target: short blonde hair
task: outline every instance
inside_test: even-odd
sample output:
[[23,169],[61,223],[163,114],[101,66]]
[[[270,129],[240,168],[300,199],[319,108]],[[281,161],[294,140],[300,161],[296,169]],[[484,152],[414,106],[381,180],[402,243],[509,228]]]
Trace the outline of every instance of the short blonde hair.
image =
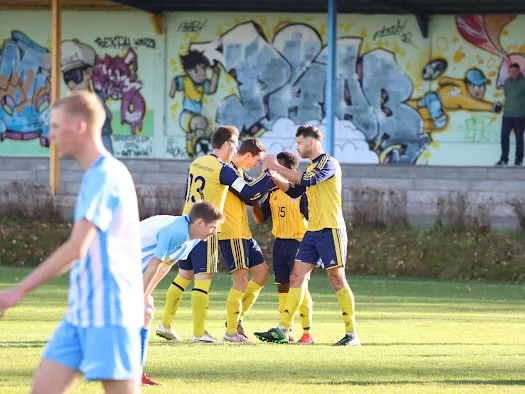
[[96,94],[85,90],[79,91],[71,92],[66,96],[56,101],[53,106],[53,109],[64,109],[69,115],[80,118],[85,121],[90,129],[100,131],[102,128],[106,119],[106,112],[100,99]]

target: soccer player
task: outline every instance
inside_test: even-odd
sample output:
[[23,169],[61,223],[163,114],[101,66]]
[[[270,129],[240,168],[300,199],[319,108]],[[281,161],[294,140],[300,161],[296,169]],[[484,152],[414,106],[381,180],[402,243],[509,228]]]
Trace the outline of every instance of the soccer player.
[[47,344],[33,380],[32,393],[61,393],[71,391],[81,374],[89,381],[101,381],[107,393],[140,393],[140,378],[141,374],[140,355],[141,341],[140,332],[143,322],[144,291],[140,265],[140,239],[139,216],[136,192],[132,177],[124,165],[107,152],[102,141],[101,130],[105,120],[105,111],[96,95],[86,91],[72,93],[56,102],[53,107],[50,120],[50,138],[63,156],[74,158],[85,171],[77,198],[74,216],[74,225],[69,239],[27,277],[12,289],[0,293],[0,313],[20,302],[27,293],[70,270],[69,306],[66,314]]
[[277,185],[289,194],[293,188],[297,197],[306,191],[308,199],[308,229],[300,245],[290,280],[290,288],[286,302],[285,310],[277,328],[255,334],[260,340],[272,342],[286,343],[293,318],[303,301],[305,294],[305,283],[307,276],[313,269],[317,261],[321,258],[322,267],[326,269],[330,283],[336,293],[342,312],[347,333],[334,346],[356,346],[360,344],[356,331],[353,294],[346,280],[345,273],[345,265],[347,253],[347,240],[346,227],[342,212],[341,183],[341,169],[337,160],[324,152],[322,146],[322,135],[319,129],[310,125],[302,125],[297,130],[296,135],[297,151],[302,158],[309,158],[311,162],[303,174],[280,165],[274,155],[268,155],[265,160],[266,168],[276,171],[290,181],[281,183],[277,178],[273,179]]
[[[250,203],[259,199],[266,193],[272,184],[270,171],[266,170],[256,179],[251,182],[247,182],[239,176],[233,167],[229,164],[238,144],[239,132],[234,126],[221,126],[211,135],[211,144],[214,149],[212,154],[197,158],[191,163],[188,176],[186,200],[183,214],[187,214],[196,201],[207,201],[213,203],[219,210],[223,211],[227,194],[230,187],[238,193],[240,198],[245,202]],[[191,281],[195,279],[191,300],[194,327],[193,331],[192,342],[200,342],[211,343],[220,342],[207,333],[205,325],[209,302],[209,291],[212,279],[212,274],[216,272],[218,255],[218,241],[217,236],[212,236],[206,241],[199,242],[190,253],[187,259],[178,261],[179,273],[168,290],[164,312],[163,321],[156,330],[156,334],[168,340],[181,340],[171,327],[175,314],[180,304],[184,291]]]
[[[281,319],[283,316],[290,284],[290,276],[300,244],[307,230],[308,204],[306,193],[297,198],[292,198],[276,186],[271,189],[262,203],[253,205],[253,213],[255,221],[260,224],[272,217],[272,233],[275,237],[273,252],[273,268],[279,300],[279,312]],[[303,330],[303,335],[297,343],[307,345],[315,343],[311,334],[312,318],[312,299],[306,283],[304,300],[299,308]],[[291,152],[281,152],[276,156],[280,165],[295,171],[299,163],[298,157]],[[295,342],[290,329],[289,336],[289,342]]]
[[[240,199],[235,189],[231,188],[227,195],[224,207],[225,221],[221,228],[219,236],[219,246],[225,261],[228,270],[232,276],[233,285],[228,296],[226,306],[227,315],[226,330],[224,340],[228,342],[251,342],[243,329],[242,319],[255,302],[261,290],[266,284],[269,278],[269,272],[262,251],[253,237],[249,227],[247,208],[246,204]],[[254,181],[245,171],[258,166],[261,162],[266,149],[263,144],[254,138],[244,140],[232,158],[231,164],[237,172],[238,176],[244,178],[248,182]],[[248,281],[248,273],[252,274],[252,279]],[[253,205],[255,201],[249,204]]]
[[[154,301],[151,294],[157,285],[168,273],[174,263],[181,259],[186,259],[191,251],[198,242],[216,234],[217,227],[224,221],[224,215],[212,204],[208,202],[200,202],[193,205],[188,215],[181,216],[159,215],[148,218],[141,222],[142,270],[144,277],[145,306],[144,315],[144,325],[141,331],[142,347],[141,365],[144,366],[146,358],[150,326],[154,316]],[[142,385],[160,385],[149,377],[143,371],[142,380]]]

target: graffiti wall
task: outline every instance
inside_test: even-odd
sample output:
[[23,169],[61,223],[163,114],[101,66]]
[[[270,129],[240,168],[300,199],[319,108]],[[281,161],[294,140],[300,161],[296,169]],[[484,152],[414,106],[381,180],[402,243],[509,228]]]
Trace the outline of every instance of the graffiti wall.
[[[147,16],[136,13],[111,14],[70,12],[64,14],[61,60],[61,91],[64,95],[69,91],[86,89],[96,93],[104,105],[107,117],[102,132],[104,145],[117,156],[153,157],[154,124],[161,125],[163,112],[163,99],[156,94],[164,81],[151,70],[163,62],[163,43],[158,41]],[[47,155],[49,150],[49,122],[51,91],[51,69],[50,12],[2,12],[0,19],[0,155]],[[133,34],[128,33],[133,25]]]
[[[103,131],[104,144],[118,157],[131,157],[184,159],[204,154],[211,150],[209,138],[214,129],[221,124],[232,124],[240,128],[243,138],[259,137],[272,153],[294,149],[294,134],[298,124],[311,123],[324,130],[326,125],[327,18],[324,14],[292,14],[174,13],[166,15],[166,35],[156,35],[147,14],[138,12],[114,13],[68,13],[64,17],[61,73],[63,90],[88,89],[97,93],[105,106],[107,118]],[[337,28],[336,117],[336,156],[341,162],[360,163],[434,165],[494,165],[501,154],[500,132],[505,100],[502,88],[510,63],[519,63],[525,74],[525,45],[518,27],[525,21],[525,16],[509,15],[466,16],[459,15],[437,16],[431,19],[429,39],[423,39],[415,17],[407,15],[339,15]],[[50,100],[50,14],[45,12],[9,12],[0,13],[0,155],[48,155],[48,124]]]
[[[519,22],[525,20],[524,16],[441,16],[432,18],[429,38],[424,40],[413,16],[390,16],[340,15],[338,19],[336,102],[336,156],[344,162],[392,164],[397,163],[431,165],[492,165],[498,160],[500,152],[499,137],[504,97],[500,86],[506,75],[509,62],[525,63],[520,53]],[[169,17],[167,58],[169,95],[167,131],[173,145],[186,147],[186,154],[198,154],[209,149],[206,137],[218,124],[235,124],[244,135],[260,137],[272,152],[293,148],[294,130],[298,124],[313,123],[324,129],[326,121],[326,100],[327,34],[326,15],[288,15],[176,14]]]

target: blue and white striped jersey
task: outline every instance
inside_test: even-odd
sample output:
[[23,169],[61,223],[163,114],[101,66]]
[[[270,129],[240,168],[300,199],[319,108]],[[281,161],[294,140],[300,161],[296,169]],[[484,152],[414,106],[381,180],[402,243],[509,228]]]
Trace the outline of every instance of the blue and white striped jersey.
[[70,274],[69,299],[69,307],[66,317],[71,324],[82,327],[143,327],[143,303],[144,297],[142,276],[139,264],[140,260],[140,226],[136,191],[131,175],[125,166],[111,155],[100,156],[84,175],[77,199],[75,210],[75,223],[85,219],[97,226],[97,234],[86,255],[72,266]]
[[144,273],[148,265],[150,259],[154,256],[164,262],[174,262],[186,259],[191,251],[200,241],[200,239],[190,240],[189,227],[189,219],[188,215],[182,216],[158,215],[146,219],[140,222],[141,234],[142,260],[142,272]]

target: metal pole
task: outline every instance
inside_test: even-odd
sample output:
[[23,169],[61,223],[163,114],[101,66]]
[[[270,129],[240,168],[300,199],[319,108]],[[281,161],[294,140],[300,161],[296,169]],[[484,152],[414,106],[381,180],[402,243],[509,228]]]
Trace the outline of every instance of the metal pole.
[[[52,0],[52,54],[51,77],[51,100],[53,104],[60,96],[60,84],[61,78],[60,71],[61,49],[61,27],[62,13],[61,6],[62,0]],[[59,155],[55,145],[51,142],[50,149],[50,186],[51,194],[56,195],[59,190],[60,166]]]
[[335,118],[336,114],[335,107],[335,94],[337,49],[336,45],[337,37],[337,0],[328,0],[328,62],[326,86],[326,120],[327,128],[326,132],[327,148],[330,155],[335,155]]

